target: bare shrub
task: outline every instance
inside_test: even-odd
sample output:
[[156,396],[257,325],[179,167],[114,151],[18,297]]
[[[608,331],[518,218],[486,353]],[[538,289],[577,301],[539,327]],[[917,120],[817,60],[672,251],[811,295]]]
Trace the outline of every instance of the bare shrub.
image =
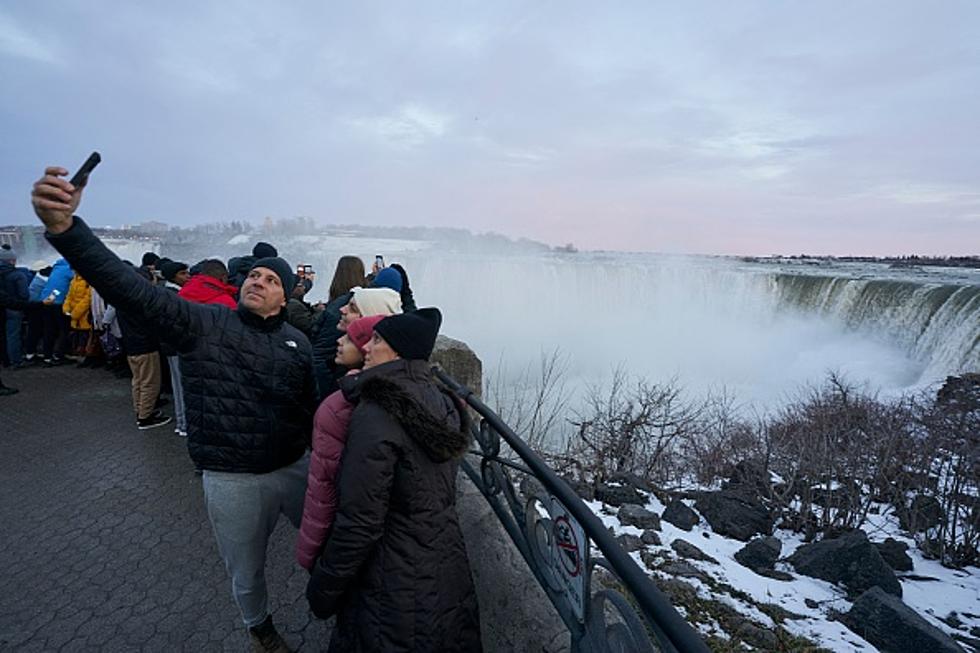
[[[730,394],[723,392],[692,400],[685,396],[676,380],[658,384],[630,378],[621,366],[606,386],[590,386],[582,408],[567,419],[569,395],[563,380],[568,360],[556,350],[543,356],[538,366],[527,367],[515,382],[504,383],[500,375],[489,385],[498,413],[560,472],[595,485],[620,475],[633,474],[665,489],[712,486],[731,475],[740,461],[752,460],[764,470],[763,485],[771,474],[777,481],[760,490],[782,516],[782,526],[803,533],[807,540],[865,526],[870,511],[880,504],[892,504],[903,523],[910,524],[923,551],[951,567],[980,563],[980,377],[933,397],[922,395],[884,401],[831,374],[822,385],[805,389],[773,415],[746,418]],[[937,501],[943,516],[936,525],[922,530],[915,527],[914,499],[925,497]],[[563,447],[555,435],[565,424],[573,427]]]
[[980,442],[980,375],[966,375],[961,378],[949,378],[934,402],[923,402],[918,405],[917,417],[925,430],[925,450],[930,454],[917,471],[935,479],[935,487],[929,486],[924,494],[934,496],[941,508],[942,518],[937,526],[919,537],[920,547],[940,560],[946,566],[959,567],[977,564],[980,560]]
[[684,472],[675,462],[676,445],[679,441],[690,436],[699,425],[703,407],[684,400],[678,383],[654,384],[630,379],[621,366],[615,370],[607,390],[597,387],[590,388],[585,409],[571,421],[576,431],[560,459],[567,465],[577,467],[580,474],[597,483],[623,473],[634,474],[664,487],[678,484]]
[[569,358],[557,348],[549,352],[542,352],[537,364],[529,364],[514,377],[510,377],[502,359],[495,372],[489,375],[486,386],[489,404],[502,419],[535,450],[544,453],[559,447],[562,439],[561,428],[564,424],[569,401],[569,394],[565,380]]
[[788,525],[803,532],[808,541],[818,534],[827,535],[859,527],[864,523],[875,496],[875,489],[888,486],[895,453],[912,441],[914,422],[907,406],[901,403],[887,404],[861,392],[832,374],[825,385],[807,390],[799,399],[783,407],[765,426],[769,466],[784,480],[776,497],[780,502]]
[[701,402],[696,427],[689,429],[678,440],[676,462],[685,475],[701,486],[714,486],[721,480],[730,476],[736,464],[745,460],[763,460],[765,451],[758,425],[743,417],[733,395],[723,390],[709,395]]

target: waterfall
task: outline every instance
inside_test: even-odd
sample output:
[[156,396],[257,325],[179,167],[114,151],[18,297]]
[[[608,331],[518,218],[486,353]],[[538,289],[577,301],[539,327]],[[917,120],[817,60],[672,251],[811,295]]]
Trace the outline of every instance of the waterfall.
[[980,286],[948,283],[928,283],[891,279],[861,279],[803,274],[776,273],[773,278],[780,305],[818,314],[836,320],[849,329],[875,335],[896,342],[911,356],[925,365],[924,375],[932,377],[980,370]]
[[[802,386],[820,382],[830,372],[839,372],[852,381],[888,393],[898,393],[942,380],[946,375],[980,370],[980,273],[893,270],[884,265],[741,261],[733,258],[606,252],[563,253],[521,250],[491,239],[488,247],[430,241],[389,239],[381,228],[376,235],[266,236],[289,262],[312,264],[319,274],[310,297],[315,301],[324,297],[338,256],[355,253],[369,264],[377,253],[406,266],[419,306],[436,305],[444,310],[443,332],[469,343],[492,371],[499,363],[513,370],[538,363],[542,353],[558,348],[568,356],[570,381],[579,386],[606,381],[616,366],[652,382],[678,381],[694,393],[725,388],[749,404],[777,405]],[[248,252],[259,235],[249,235],[231,243],[200,240],[162,245],[160,253],[192,262],[205,255],[227,257]]]

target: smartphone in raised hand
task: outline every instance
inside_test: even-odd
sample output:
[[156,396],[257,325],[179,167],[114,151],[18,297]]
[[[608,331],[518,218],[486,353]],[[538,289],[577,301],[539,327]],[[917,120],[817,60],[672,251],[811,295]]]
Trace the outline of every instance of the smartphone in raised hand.
[[83,186],[86,182],[89,175],[92,171],[101,161],[101,155],[96,151],[90,155],[72,177],[69,182],[76,188]]

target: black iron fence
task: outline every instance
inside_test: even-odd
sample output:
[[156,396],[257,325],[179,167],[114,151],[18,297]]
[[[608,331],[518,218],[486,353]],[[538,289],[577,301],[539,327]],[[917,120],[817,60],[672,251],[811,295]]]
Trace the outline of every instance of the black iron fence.
[[[570,632],[572,649],[574,653],[637,652],[660,651],[692,653],[709,651],[702,639],[576,494],[506,423],[467,389],[438,368],[434,371],[440,380],[458,394],[481,417],[472,430],[479,448],[463,461],[462,468],[489,503]],[[614,582],[593,586],[593,571],[600,566],[615,578]],[[506,456],[501,453],[502,441],[508,446]],[[601,553],[601,557],[592,557],[593,546]],[[474,457],[479,459],[479,470],[473,464]]]

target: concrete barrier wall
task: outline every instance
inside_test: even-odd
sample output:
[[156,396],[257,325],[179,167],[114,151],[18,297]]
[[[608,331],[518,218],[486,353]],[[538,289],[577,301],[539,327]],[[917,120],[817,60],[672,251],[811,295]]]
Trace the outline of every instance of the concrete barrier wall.
[[[525,652],[558,653],[570,650],[569,634],[560,618],[486,500],[465,474],[461,472],[457,480],[457,510],[464,537],[479,601],[484,649],[489,653],[518,651]],[[455,379],[482,396],[482,362],[465,343],[440,335],[431,359]],[[472,457],[475,467],[479,468],[478,458]]]

